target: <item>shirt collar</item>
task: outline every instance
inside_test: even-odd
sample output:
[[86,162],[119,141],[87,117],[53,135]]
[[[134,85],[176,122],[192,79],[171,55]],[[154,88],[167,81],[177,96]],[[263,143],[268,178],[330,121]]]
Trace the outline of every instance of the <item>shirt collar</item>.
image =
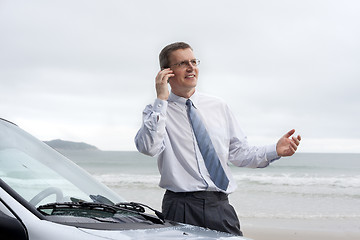
[[[185,98],[178,96],[172,92],[171,92],[168,99],[169,102],[174,102],[181,105],[186,106],[186,104],[187,98]],[[190,98],[195,108],[196,108],[198,101],[198,95],[196,90],[193,95]]]

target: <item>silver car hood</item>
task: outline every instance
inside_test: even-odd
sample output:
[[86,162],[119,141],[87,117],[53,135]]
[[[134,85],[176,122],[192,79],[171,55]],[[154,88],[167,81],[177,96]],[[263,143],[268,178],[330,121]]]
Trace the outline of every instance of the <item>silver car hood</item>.
[[164,239],[168,240],[170,239],[205,240],[219,239],[228,240],[251,240],[246,238],[225,233],[211,230],[189,225],[182,224],[182,225],[172,227],[164,228],[133,230],[120,231],[116,230],[110,231],[109,230],[105,231],[89,229],[81,228],[77,228],[80,230],[94,236],[101,237],[108,239],[119,240],[159,240]]

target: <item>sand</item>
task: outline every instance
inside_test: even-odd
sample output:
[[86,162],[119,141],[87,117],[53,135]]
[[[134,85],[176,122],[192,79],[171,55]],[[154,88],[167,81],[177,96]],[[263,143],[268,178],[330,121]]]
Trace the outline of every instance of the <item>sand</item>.
[[336,220],[332,219],[331,220],[315,219],[302,219],[298,220],[290,219],[245,219],[247,218],[241,220],[242,224],[241,228],[244,234],[244,237],[256,240],[323,240],[360,240],[360,219],[340,219]]

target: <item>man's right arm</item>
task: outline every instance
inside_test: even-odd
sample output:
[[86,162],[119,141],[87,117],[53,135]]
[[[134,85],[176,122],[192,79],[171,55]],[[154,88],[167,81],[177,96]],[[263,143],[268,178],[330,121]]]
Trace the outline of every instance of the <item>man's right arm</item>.
[[153,105],[148,105],[143,112],[143,122],[142,126],[135,137],[135,143],[137,148],[139,152],[152,156],[156,156],[160,154],[165,148],[164,142],[164,138],[166,133],[165,128],[166,113],[167,105],[167,100],[169,96],[168,82],[171,77],[174,77],[173,71],[169,68],[167,68],[159,71],[155,79],[155,85],[157,97]]
[[166,111],[168,102],[157,98],[153,105],[148,105],[143,112],[143,122],[141,127],[135,137],[135,143],[138,151],[144,154],[151,156],[157,156],[165,149],[164,140],[166,132],[165,128],[166,116]]

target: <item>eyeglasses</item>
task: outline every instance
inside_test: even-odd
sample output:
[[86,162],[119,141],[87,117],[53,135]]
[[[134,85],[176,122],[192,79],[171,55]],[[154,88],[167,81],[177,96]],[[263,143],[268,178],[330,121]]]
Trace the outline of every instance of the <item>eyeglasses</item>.
[[184,61],[170,65],[169,67],[175,66],[176,67],[182,68],[192,65],[190,66],[195,67],[199,65],[200,64],[200,60],[196,59],[194,59],[190,60]]

